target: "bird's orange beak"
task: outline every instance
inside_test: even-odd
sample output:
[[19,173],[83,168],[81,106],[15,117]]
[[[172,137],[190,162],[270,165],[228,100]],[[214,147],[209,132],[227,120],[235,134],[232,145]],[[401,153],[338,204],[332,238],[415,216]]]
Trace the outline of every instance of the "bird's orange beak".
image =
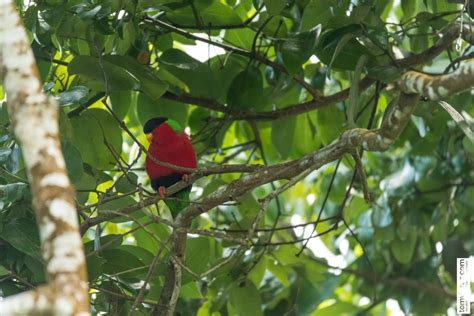
[[150,133],[146,134],[147,141],[148,140],[151,144],[152,140],[153,134],[151,133]]

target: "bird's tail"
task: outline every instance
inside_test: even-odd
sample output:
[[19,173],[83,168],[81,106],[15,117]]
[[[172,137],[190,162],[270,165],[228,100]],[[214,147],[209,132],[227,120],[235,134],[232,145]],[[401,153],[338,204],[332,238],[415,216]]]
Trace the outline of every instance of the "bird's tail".
[[180,212],[190,204],[189,195],[191,191],[191,187],[188,187],[178,192],[169,198],[164,200],[169,209],[174,219],[175,219]]

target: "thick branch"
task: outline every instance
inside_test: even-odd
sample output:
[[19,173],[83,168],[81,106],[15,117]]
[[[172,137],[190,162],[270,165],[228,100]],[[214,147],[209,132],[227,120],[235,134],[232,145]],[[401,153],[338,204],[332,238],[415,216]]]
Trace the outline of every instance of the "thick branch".
[[172,316],[178,299],[181,287],[182,271],[182,267],[185,262],[185,258],[187,234],[186,230],[191,226],[191,221],[182,222],[178,220],[177,224],[186,229],[173,229],[172,237],[173,243],[171,250],[172,255],[168,260],[165,276],[166,283],[162,290],[156,312],[153,314],[159,316]]
[[405,73],[398,82],[398,86],[403,92],[420,94],[431,100],[439,100],[445,97],[470,88],[474,85],[474,61],[468,61],[453,72],[449,74],[439,75],[428,75],[412,71]]
[[33,203],[39,228],[43,257],[46,267],[47,285],[30,292],[19,294],[0,301],[0,314],[5,315],[47,314],[64,315],[89,315],[89,301],[85,260],[75,206],[75,194],[68,178],[59,140],[58,113],[58,106],[55,101],[43,94],[34,57],[30,47],[28,38],[12,1],[0,0],[0,75],[8,100],[8,109],[14,133],[21,147],[33,197]]
[[[246,111],[241,111],[227,107],[224,105],[214,100],[192,96],[191,94],[184,93],[177,95],[168,92],[163,95],[164,98],[195,105],[214,110],[231,115],[233,120],[273,120],[289,116],[301,114],[321,108],[329,106],[335,103],[346,99],[349,95],[349,88],[328,96],[320,97],[313,100],[289,106],[281,109],[269,111],[265,111],[254,113]],[[359,82],[359,91],[363,92],[373,84],[374,80],[366,77]]]

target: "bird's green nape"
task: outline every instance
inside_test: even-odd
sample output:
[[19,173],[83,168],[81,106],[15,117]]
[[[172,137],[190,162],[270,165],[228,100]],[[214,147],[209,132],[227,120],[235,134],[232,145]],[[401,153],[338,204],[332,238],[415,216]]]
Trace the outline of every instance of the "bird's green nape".
[[189,197],[191,190],[190,186],[180,191],[167,199],[163,200],[168,207],[169,208],[173,218],[174,220],[180,212],[190,204],[189,201]]
[[174,132],[178,133],[182,132],[183,129],[180,124],[176,121],[171,119],[167,119],[166,122],[166,124],[168,124]]

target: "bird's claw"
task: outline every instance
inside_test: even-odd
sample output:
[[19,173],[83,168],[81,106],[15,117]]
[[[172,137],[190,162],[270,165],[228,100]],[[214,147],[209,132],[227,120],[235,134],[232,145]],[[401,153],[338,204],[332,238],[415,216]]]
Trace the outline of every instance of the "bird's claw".
[[187,174],[183,174],[182,177],[182,181],[187,182],[189,182],[190,178],[191,177]]
[[158,192],[161,198],[165,198],[166,194],[166,188],[164,186],[160,186],[158,189]]

